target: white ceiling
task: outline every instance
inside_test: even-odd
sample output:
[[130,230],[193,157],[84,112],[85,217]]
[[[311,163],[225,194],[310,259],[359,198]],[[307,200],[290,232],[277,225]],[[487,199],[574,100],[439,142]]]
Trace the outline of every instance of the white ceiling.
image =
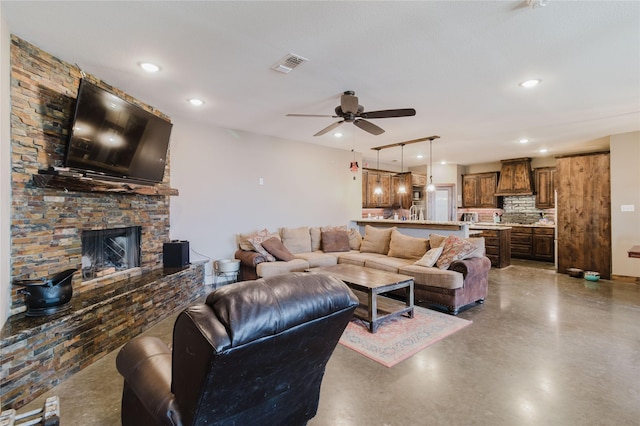
[[[467,165],[527,156],[540,157],[608,148],[608,135],[640,130],[640,1],[549,1],[547,7],[529,7],[526,1],[332,2],[157,2],[15,2],[2,0],[2,15],[10,32],[155,107],[177,120],[179,116],[226,128],[248,131],[362,152],[366,160],[375,161],[373,147],[434,135],[442,136],[433,145],[433,160]],[[329,133],[320,137],[311,136],[338,119],[286,117],[287,113],[332,114],[344,90],[354,90],[365,110],[416,108],[416,117],[371,120],[387,132],[374,137],[350,124],[339,126],[344,138],[336,139]],[[429,145],[425,142],[404,147],[404,166],[426,164]],[[269,68],[290,51],[310,60],[286,75]],[[141,61],[153,61],[163,68],[158,74],[148,75],[135,65]],[[400,160],[400,148],[381,151],[380,162]],[[523,89],[517,84],[531,78],[543,79],[536,89]],[[198,96],[207,103],[197,110],[185,101]],[[531,141],[524,146],[517,141],[523,137]],[[415,160],[417,153],[425,154],[425,160]],[[539,148],[548,148],[548,154],[538,154]]]

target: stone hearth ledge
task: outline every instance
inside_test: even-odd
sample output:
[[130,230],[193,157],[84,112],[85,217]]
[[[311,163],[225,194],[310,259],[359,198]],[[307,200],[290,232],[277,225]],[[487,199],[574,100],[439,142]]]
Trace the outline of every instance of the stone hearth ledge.
[[[70,310],[43,317],[28,317],[23,313],[10,317],[0,333],[0,352],[2,356],[0,390],[1,409],[19,408],[81,369],[89,365],[171,314],[193,302],[205,293],[204,276],[205,261],[191,263],[191,267],[170,270],[158,269],[133,277],[105,285],[73,296]],[[171,285],[173,291],[167,291]]]

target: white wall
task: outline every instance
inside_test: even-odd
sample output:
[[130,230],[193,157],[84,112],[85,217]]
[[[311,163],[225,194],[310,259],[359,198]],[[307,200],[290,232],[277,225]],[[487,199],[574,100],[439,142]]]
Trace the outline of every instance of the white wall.
[[0,329],[4,324],[9,312],[10,286],[10,190],[10,160],[11,151],[10,146],[10,35],[4,17],[1,4],[0,6]]
[[[215,127],[205,127],[173,117],[174,126],[171,138],[171,185],[179,190],[180,195],[171,198],[171,238],[190,241],[191,260],[205,259],[197,252],[211,259],[232,258],[236,248],[235,235],[265,228],[275,232],[279,227],[345,225],[361,216],[361,170],[355,175],[348,170],[354,154],[348,150],[341,150]],[[356,160],[362,165],[361,155],[356,153]]]
[[[640,259],[628,257],[627,251],[634,245],[640,245],[640,131],[615,135],[610,137],[611,185],[612,244],[612,274],[621,276],[634,277],[640,277]],[[633,212],[621,212],[622,205],[635,207]]]

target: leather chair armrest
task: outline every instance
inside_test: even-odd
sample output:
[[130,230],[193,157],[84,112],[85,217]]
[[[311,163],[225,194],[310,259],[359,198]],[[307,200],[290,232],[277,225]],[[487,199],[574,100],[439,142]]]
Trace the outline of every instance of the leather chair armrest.
[[116,359],[116,366],[126,383],[146,410],[148,414],[156,420],[157,424],[168,425],[182,425],[181,417],[174,396],[171,391],[171,378],[172,366],[171,351],[163,341],[157,338],[148,336],[135,338],[126,344],[119,352]]
[[491,267],[491,263],[488,257],[478,257],[477,258],[473,258],[455,261],[450,265],[448,269],[464,274],[463,275],[464,280],[468,276],[472,277],[477,275],[481,275],[488,274]]
[[257,252],[241,250],[237,250],[234,255],[235,258],[240,260],[243,265],[253,268],[260,263],[267,261],[266,257]]

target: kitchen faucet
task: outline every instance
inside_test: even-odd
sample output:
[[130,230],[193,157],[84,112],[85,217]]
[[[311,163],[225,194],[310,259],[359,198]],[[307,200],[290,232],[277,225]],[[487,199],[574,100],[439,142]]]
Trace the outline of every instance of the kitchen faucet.
[[409,220],[418,220],[418,206],[414,204],[414,205],[411,206],[409,210]]

